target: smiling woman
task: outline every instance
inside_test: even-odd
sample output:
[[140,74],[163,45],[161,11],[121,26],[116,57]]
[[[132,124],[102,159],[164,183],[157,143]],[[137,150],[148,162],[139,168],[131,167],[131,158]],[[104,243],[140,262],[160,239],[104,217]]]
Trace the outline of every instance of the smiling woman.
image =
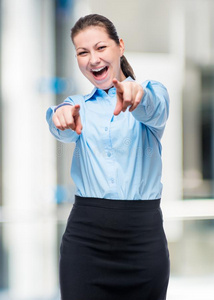
[[161,152],[161,140],[168,116],[169,108],[169,97],[166,89],[160,82],[148,81],[140,84],[134,80],[135,76],[131,67],[124,56],[124,42],[119,38],[112,22],[103,16],[97,15],[88,15],[78,20],[70,33],[76,50],[78,66],[83,74],[94,86],[93,90],[88,96],[78,95],[69,96],[63,103],[56,107],[50,107],[47,112],[47,120],[52,133],[59,141],[76,143],[71,170],[71,175],[77,188],[74,205],[70,214],[60,248],[60,286],[62,300],[154,300],[165,300],[169,277],[169,256],[167,242],[164,231],[160,200],[162,192],[161,173],[162,169]]
[[76,49],[77,55],[77,59],[79,67],[84,76],[94,85],[98,88],[105,90],[107,90],[112,87],[112,83],[114,78],[116,78],[120,81],[122,81],[126,78],[122,71],[120,67],[120,59],[123,55],[124,51],[124,44],[121,38],[118,45],[114,40],[110,39],[106,31],[103,27],[94,27],[90,26],[81,31],[77,34],[73,36],[73,41]]

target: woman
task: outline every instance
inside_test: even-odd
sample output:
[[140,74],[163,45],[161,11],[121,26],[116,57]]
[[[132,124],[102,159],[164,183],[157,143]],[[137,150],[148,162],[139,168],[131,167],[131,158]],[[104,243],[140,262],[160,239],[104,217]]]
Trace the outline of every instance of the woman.
[[142,84],[137,83],[132,69],[123,55],[124,51],[124,40],[119,39],[114,25],[105,17],[94,14],[79,19],[71,31],[71,37],[76,50],[77,62],[82,73],[95,87],[88,96],[76,95],[67,98],[63,103],[56,107],[51,107],[47,112],[47,120],[52,134],[60,141],[76,143],[71,170],[71,175],[77,187],[75,201],[67,223],[60,250],[60,285],[62,300],[165,300],[169,276],[169,257],[167,243],[163,228],[163,224],[160,202],[162,189],[161,178],[161,139],[168,116],[169,101],[167,91],[163,85],[154,81],[147,81]]

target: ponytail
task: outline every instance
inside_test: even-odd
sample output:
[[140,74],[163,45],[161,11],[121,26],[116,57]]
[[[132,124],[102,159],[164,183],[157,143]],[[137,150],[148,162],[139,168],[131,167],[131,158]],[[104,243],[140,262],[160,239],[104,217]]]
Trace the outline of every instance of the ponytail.
[[121,58],[121,67],[122,71],[126,78],[130,76],[131,78],[135,80],[136,78],[133,70],[131,66],[124,55]]

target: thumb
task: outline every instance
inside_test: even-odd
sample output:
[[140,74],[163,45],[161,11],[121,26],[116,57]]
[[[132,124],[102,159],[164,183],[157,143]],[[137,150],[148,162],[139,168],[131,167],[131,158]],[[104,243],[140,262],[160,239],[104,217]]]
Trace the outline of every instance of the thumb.
[[78,135],[80,135],[83,127],[82,126],[80,115],[74,117],[75,121],[75,126],[76,124],[75,130]]
[[78,104],[76,104],[75,106],[74,104],[74,108],[72,113],[75,123],[75,129],[76,133],[80,135],[81,134],[82,126],[80,115],[79,113],[80,109],[80,105]]

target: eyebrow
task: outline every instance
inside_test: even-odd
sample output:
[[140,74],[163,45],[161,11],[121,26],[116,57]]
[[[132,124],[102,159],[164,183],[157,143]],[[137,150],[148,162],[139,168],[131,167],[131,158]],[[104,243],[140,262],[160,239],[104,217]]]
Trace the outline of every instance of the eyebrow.
[[79,47],[77,48],[76,49],[76,50],[80,49],[87,50],[87,49],[83,47]]
[[[76,51],[79,49],[87,50],[87,48],[82,47],[78,47],[77,49],[76,47]],[[100,43],[105,41],[100,41],[98,42],[94,45],[95,47]]]

